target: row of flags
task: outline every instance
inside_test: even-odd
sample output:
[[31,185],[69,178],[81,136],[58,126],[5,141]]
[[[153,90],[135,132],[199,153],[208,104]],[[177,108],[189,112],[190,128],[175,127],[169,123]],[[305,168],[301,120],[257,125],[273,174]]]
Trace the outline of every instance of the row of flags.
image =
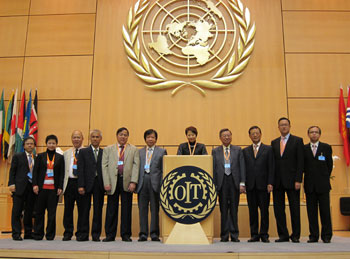
[[4,160],[11,159],[14,153],[20,152],[24,152],[23,145],[23,139],[29,136],[33,136],[37,142],[37,135],[38,131],[37,122],[37,104],[38,100],[37,95],[37,91],[35,91],[35,96],[32,101],[32,93],[30,90],[29,98],[26,106],[26,98],[25,91],[23,91],[20,106],[17,112],[17,91],[13,90],[6,109],[5,110],[4,97],[4,91],[3,89],[0,101],[0,156],[2,156]]

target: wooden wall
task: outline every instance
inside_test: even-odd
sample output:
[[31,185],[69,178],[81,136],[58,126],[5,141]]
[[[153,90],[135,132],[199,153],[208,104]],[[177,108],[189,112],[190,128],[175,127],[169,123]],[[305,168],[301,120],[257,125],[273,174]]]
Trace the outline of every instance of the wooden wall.
[[[145,88],[129,65],[124,51],[121,28],[125,24],[128,10],[137,0],[0,0],[0,88],[4,88],[7,100],[12,89],[25,90],[38,89],[39,99],[39,150],[43,149],[45,136],[53,132],[59,137],[59,145],[64,149],[70,147],[70,134],[75,129],[81,129],[85,136],[84,144],[88,144],[87,136],[90,129],[99,128],[103,133],[103,145],[114,143],[116,129],[124,125],[130,129],[130,143],[142,145],[144,129],[155,128],[159,132],[159,145],[176,145],[185,140],[184,129],[191,124],[199,129],[199,141],[211,145],[219,144],[218,132],[223,126],[233,130],[233,143],[242,146],[251,144],[247,132],[250,126],[259,125],[263,132],[263,140],[266,144],[279,135],[277,128],[277,118],[288,115],[292,122],[292,133],[301,136],[307,142],[306,129],[311,125],[317,124],[323,129],[322,140],[331,144],[335,154],[341,159],[335,162],[332,196],[333,225],[335,230],[350,230],[350,218],[341,216],[339,210],[339,197],[348,195],[349,186],[348,171],[344,163],[341,140],[338,131],[338,104],[339,86],[350,84],[350,36],[348,32],[350,25],[350,2],[345,0],[243,0],[244,5],[250,9],[252,19],[257,25],[256,44],[250,63],[242,77],[229,88],[218,91],[208,91],[205,97],[190,88],[184,88],[175,96],[171,96],[170,91],[156,92]],[[174,154],[177,148],[169,147],[169,153]],[[1,161],[1,173],[5,172],[5,164]],[[1,180],[2,185],[6,186],[6,180]]]

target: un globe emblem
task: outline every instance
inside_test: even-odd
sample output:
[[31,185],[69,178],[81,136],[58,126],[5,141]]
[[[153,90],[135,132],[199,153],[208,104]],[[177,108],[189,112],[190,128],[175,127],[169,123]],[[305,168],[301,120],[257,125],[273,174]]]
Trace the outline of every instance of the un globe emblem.
[[166,177],[163,180],[160,192],[160,203],[165,213],[172,219],[177,222],[184,224],[194,224],[200,222],[209,216],[215,207],[217,198],[217,192],[212,178],[206,171],[194,166],[183,166],[175,169],[168,173]]
[[134,6],[130,8],[126,24],[123,28],[124,47],[129,61],[137,76],[146,83],[146,87],[156,90],[173,89],[172,95],[185,86],[190,86],[205,94],[205,89],[217,89],[224,88],[230,85],[242,75],[251,57],[255,42],[255,23],[251,22],[249,9],[245,7],[240,0],[160,0],[156,1],[138,0]]

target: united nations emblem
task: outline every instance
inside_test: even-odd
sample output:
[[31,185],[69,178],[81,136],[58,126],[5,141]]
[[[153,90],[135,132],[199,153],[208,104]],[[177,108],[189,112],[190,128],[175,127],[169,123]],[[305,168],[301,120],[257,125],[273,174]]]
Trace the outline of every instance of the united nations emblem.
[[244,7],[240,0],[159,0],[155,1],[145,0],[138,0],[134,6],[130,8],[126,24],[123,28],[124,47],[129,61],[137,76],[146,83],[146,87],[156,90],[173,88],[172,95],[185,86],[190,86],[205,94],[205,89],[218,89],[227,87],[240,77],[248,64],[255,44],[254,38],[256,29],[255,24],[251,22],[249,9]]
[[171,171],[163,180],[160,193],[160,202],[163,209],[166,214],[175,221],[184,224],[193,224],[201,221],[208,217],[215,207],[217,196],[216,189],[212,178],[208,173],[197,167],[191,166],[182,166]]

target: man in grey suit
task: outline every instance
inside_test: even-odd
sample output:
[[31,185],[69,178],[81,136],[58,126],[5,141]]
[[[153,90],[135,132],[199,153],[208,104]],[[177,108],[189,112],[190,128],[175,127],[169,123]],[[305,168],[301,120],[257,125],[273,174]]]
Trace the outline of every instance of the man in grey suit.
[[132,209],[132,199],[133,193],[136,189],[136,184],[138,183],[139,173],[139,150],[134,146],[127,143],[129,135],[128,129],[124,127],[117,129],[117,144],[110,145],[104,149],[102,159],[102,172],[104,187],[108,195],[105,227],[106,237],[102,242],[107,242],[114,241],[117,233],[119,195],[121,198],[121,232],[122,241],[131,242],[131,231]]
[[166,150],[157,146],[156,145],[158,134],[154,129],[145,130],[144,137],[147,146],[139,150],[140,159],[139,182],[137,188],[138,197],[139,217],[140,226],[139,241],[146,241],[149,233],[148,228],[148,215],[149,207],[150,205],[151,215],[150,235],[152,241],[160,241],[159,236],[159,195],[163,173],[163,156],[167,154]]
[[[238,235],[239,237],[238,220],[238,209],[240,194],[245,192],[245,167],[243,153],[241,148],[237,146],[231,145],[232,139],[232,133],[228,128],[220,130],[219,134],[222,145],[212,150],[213,162],[213,170],[214,182],[218,191],[221,217],[221,242],[227,242],[230,234],[231,242],[239,242]],[[229,217],[232,223],[232,229],[231,231],[228,223]]]

